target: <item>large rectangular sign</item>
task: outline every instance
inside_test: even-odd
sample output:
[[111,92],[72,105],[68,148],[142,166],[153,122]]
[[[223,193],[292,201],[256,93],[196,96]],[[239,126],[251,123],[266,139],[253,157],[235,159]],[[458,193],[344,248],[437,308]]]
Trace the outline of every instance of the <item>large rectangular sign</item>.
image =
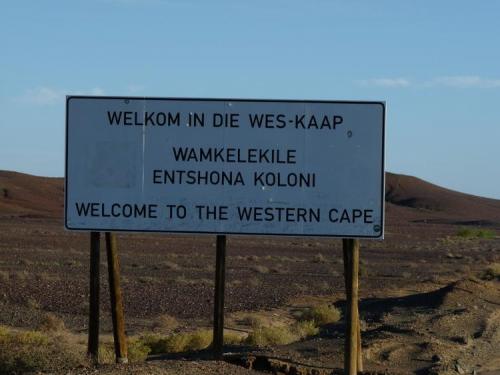
[[103,97],[70,96],[66,103],[66,175],[65,224],[67,229],[105,231],[148,231],[198,233],[299,235],[379,238],[383,237],[384,193],[384,140],[385,104],[380,102],[257,100]]

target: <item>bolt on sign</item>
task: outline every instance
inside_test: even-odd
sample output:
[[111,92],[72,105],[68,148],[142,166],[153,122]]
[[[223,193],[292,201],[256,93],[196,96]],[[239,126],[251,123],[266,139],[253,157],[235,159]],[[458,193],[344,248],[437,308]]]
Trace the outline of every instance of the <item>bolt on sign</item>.
[[68,96],[66,103],[66,171],[65,226],[71,230],[102,231],[142,231],[226,234],[293,235],[369,238],[382,238],[384,218],[384,146],[385,102],[269,100],[156,98]]

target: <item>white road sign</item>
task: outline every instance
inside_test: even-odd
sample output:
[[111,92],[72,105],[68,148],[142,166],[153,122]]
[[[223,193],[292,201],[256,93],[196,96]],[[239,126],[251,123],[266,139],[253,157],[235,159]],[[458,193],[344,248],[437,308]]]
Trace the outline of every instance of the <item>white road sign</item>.
[[105,231],[148,231],[198,233],[296,235],[371,238],[383,238],[384,194],[384,145],[385,103],[379,102],[259,100],[100,97],[69,96],[66,105],[66,175],[65,224],[67,229]]

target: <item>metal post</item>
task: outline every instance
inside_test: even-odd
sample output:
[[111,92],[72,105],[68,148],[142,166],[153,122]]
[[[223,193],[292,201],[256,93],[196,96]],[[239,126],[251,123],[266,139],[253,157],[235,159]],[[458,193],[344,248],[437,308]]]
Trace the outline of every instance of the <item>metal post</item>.
[[88,338],[88,346],[87,351],[89,356],[94,362],[98,363],[99,332],[99,315],[100,273],[100,232],[90,232],[90,274],[89,297],[89,315]]
[[216,241],[216,272],[215,285],[214,308],[213,346],[213,354],[216,359],[221,359],[223,356],[223,348],[224,312],[224,302],[225,280],[225,269],[226,247],[226,235],[218,235]]
[[[346,303],[347,301],[346,318],[345,352],[344,361],[344,373],[347,375],[356,375],[358,370],[361,370],[362,365],[361,360],[361,340],[359,328],[358,303],[358,286],[359,264],[359,240],[353,239],[343,239],[344,270],[345,274],[346,290]],[[357,366],[360,362],[360,367]]]
[[117,251],[117,244],[115,234],[106,231],[106,244],[108,268],[110,294],[112,314],[113,330],[116,359],[116,363],[128,363],[127,352],[127,345],[126,336],[125,336],[123,303],[119,277],[120,273],[119,261]]

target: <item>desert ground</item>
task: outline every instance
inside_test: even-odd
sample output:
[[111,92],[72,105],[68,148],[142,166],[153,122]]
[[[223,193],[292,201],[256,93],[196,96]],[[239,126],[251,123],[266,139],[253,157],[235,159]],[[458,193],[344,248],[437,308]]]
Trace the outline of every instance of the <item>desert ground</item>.
[[[89,233],[63,230],[63,180],[0,171],[0,373],[125,374],[320,374],[343,373],[345,298],[341,240],[328,238],[228,236],[226,269],[225,332],[228,336],[224,361],[211,361],[206,336],[212,326],[215,258],[215,236],[117,233],[127,334],[134,345],[130,365],[112,364],[112,329],[105,252],[101,253],[101,330],[103,346],[99,366],[95,366],[85,359],[89,286]],[[439,187],[413,177],[387,173],[386,182],[386,217],[385,240],[361,240],[360,281],[360,310],[364,374],[500,374],[500,201],[463,194]],[[172,344],[189,335],[191,345]],[[325,311],[320,320],[313,312]]]

